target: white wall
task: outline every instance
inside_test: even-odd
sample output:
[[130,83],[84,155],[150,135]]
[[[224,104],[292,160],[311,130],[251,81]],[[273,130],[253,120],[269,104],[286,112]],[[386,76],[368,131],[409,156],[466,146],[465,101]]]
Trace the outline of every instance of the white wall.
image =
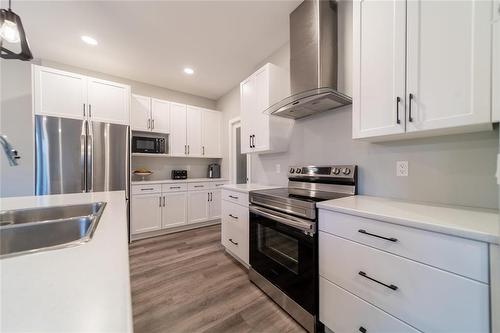
[[[290,142],[290,147],[287,153],[254,155],[252,159],[252,182],[268,184],[285,185],[287,181],[286,172],[288,165],[305,164],[357,164],[359,168],[359,193],[364,194],[420,201],[491,208],[498,208],[498,189],[495,178],[496,160],[499,144],[499,132],[496,126],[494,131],[468,134],[408,140],[376,144],[352,140],[352,118],[351,107],[330,111],[296,121]],[[352,62],[352,4],[348,2],[340,2],[339,9],[339,85],[349,91],[352,84],[351,78]],[[223,141],[224,157],[228,156],[227,120],[239,116],[239,87],[236,87],[217,101],[217,108],[224,112],[225,135]],[[287,44],[257,66],[269,62],[285,68],[289,68],[289,45]],[[409,177],[396,177],[396,163],[399,159],[409,161]],[[227,164],[223,163],[223,175],[229,175]],[[278,174],[274,171],[278,163],[281,167],[282,172]]]

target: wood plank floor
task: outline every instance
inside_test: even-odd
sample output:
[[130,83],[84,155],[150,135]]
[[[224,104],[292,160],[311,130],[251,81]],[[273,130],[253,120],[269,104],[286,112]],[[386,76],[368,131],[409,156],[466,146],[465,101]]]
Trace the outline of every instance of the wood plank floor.
[[187,231],[133,242],[129,249],[131,272],[131,282],[135,333],[176,332],[212,332],[216,333],[229,332],[233,333],[246,332],[305,332],[301,327],[264,294],[248,280],[246,271],[225,253],[220,243],[220,225]]

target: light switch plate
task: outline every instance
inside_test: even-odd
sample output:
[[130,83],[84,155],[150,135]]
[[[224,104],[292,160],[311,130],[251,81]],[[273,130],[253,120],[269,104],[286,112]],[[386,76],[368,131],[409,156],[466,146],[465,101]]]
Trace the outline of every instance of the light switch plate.
[[397,161],[396,165],[397,169],[397,176],[402,177],[407,177],[409,173],[409,168],[408,161]]

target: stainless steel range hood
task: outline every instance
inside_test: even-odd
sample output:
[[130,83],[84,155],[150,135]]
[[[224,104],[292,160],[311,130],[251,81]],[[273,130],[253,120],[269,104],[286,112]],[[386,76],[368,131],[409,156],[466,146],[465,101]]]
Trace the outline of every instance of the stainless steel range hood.
[[320,112],[335,109],[352,103],[352,98],[337,90],[338,57],[337,42],[337,3],[332,0],[304,0],[290,15],[290,68],[291,90],[292,95],[273,105],[264,112],[272,115],[295,119],[302,118]]

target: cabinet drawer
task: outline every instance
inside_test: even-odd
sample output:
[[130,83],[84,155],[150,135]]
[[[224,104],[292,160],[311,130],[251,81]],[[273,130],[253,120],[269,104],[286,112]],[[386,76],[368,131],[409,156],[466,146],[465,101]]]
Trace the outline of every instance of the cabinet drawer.
[[187,183],[172,183],[170,184],[162,184],[162,192],[170,192],[187,191],[188,188]]
[[161,184],[150,184],[148,185],[132,185],[132,194],[138,194],[157,193],[161,193]]
[[191,191],[202,190],[206,190],[210,188],[210,183],[208,182],[198,182],[196,183],[188,183],[188,190]]
[[227,201],[222,201],[222,220],[223,222],[231,225],[248,234],[249,213],[249,209],[247,207]]
[[370,333],[378,332],[383,333],[413,333],[420,332],[365,301],[339,287],[322,277],[320,277],[319,286],[319,311],[320,321],[328,327],[332,332],[359,332],[365,330]]
[[215,189],[221,188],[224,184],[225,185],[229,183],[226,181],[215,181],[210,183],[210,188]]
[[321,276],[416,328],[428,332],[489,332],[489,285],[472,280],[363,245],[323,232],[319,232],[319,270]]
[[249,265],[249,244],[248,233],[232,224],[227,221],[222,221],[222,225],[221,242],[230,252],[236,256],[246,264]]
[[224,200],[242,205],[247,206],[248,206],[249,202],[249,197],[248,193],[245,193],[223,189],[223,193],[222,196],[223,200]]
[[488,272],[488,247],[486,243],[466,239],[417,229],[335,212],[320,210],[319,215],[319,230],[323,231],[364,244],[420,262],[483,282],[488,283],[489,279]]

